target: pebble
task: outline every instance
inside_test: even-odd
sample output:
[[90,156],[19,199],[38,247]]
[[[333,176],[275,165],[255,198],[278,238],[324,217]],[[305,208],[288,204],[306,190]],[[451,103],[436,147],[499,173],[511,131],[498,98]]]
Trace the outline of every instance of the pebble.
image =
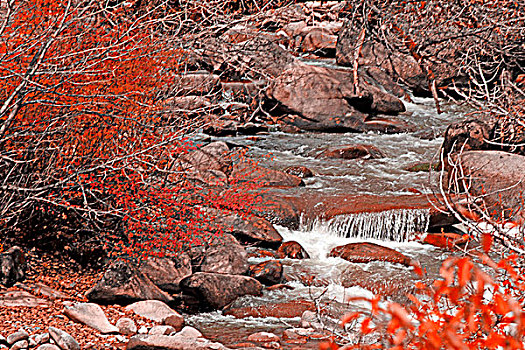
[[116,327],[119,329],[119,333],[123,334],[124,335],[133,335],[137,333],[137,327],[135,323],[132,319],[124,317],[119,319],[116,323]]
[[49,333],[51,337],[62,350],[80,350],[80,347],[78,343],[71,335],[64,331],[57,328],[51,327],[49,327]]
[[147,327],[143,326],[142,326],[138,329],[138,333],[141,334],[147,334],[148,332],[148,331]]

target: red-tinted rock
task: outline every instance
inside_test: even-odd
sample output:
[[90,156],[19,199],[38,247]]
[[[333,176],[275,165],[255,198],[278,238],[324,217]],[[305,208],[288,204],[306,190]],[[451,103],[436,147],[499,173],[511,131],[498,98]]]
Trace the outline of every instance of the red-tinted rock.
[[449,125],[445,133],[445,138],[442,147],[445,155],[455,152],[463,151],[487,149],[489,146],[487,142],[490,138],[491,128],[488,124],[482,121],[473,119]]
[[297,242],[293,241],[289,241],[282,244],[279,248],[277,252],[278,257],[282,258],[303,259],[309,259],[310,257],[306,250]]
[[186,253],[179,253],[176,257],[164,258],[151,257],[141,262],[139,270],[145,275],[156,285],[161,289],[166,291],[175,293],[180,291],[179,284],[180,280],[192,273],[191,259]]
[[280,283],[282,278],[283,270],[283,266],[281,262],[276,260],[268,260],[270,261],[265,261],[258,264],[250,266],[249,271],[249,275],[254,278],[258,280],[262,283],[266,285],[274,285]]
[[274,284],[276,285],[269,286],[265,289],[270,290],[294,290],[295,288],[289,285],[285,284]]
[[223,232],[232,234],[234,236],[243,243],[255,244],[255,245],[259,246],[275,248],[279,246],[283,239],[281,236],[269,221],[263,218],[255,216],[242,216],[234,212],[222,210],[210,210],[208,211],[212,214],[214,223],[218,226],[222,228]]
[[[459,158],[461,173],[456,175],[453,171],[449,175],[452,179],[456,176],[463,178],[467,176],[468,180],[463,182],[469,184],[468,192],[475,197],[482,197],[486,204],[488,213],[495,219],[501,219],[512,220],[518,223],[525,221],[525,156],[498,151],[469,151],[461,154]],[[453,188],[453,190],[459,191],[463,191],[464,189]]]
[[25,279],[25,274],[27,266],[24,254],[21,248],[17,246],[14,246],[3,252],[0,255],[0,284],[6,287],[10,287],[16,283]]
[[247,255],[248,258],[265,258],[267,257],[276,258],[276,253],[268,250],[261,249],[257,249],[253,250],[253,249],[249,251]]
[[374,261],[382,261],[401,264],[407,266],[412,266],[414,262],[409,258],[402,254],[392,249],[372,243],[366,242],[362,243],[350,243],[346,245],[333,248],[328,256],[333,257],[339,257],[348,261],[358,263],[366,263]]
[[239,297],[247,294],[254,295],[260,295],[262,291],[263,287],[258,281],[250,277],[245,276],[198,272],[182,280],[180,284],[183,292],[196,296],[199,300],[203,309],[220,309],[229,304]]
[[312,177],[314,176],[313,172],[309,169],[303,166],[290,166],[283,170],[286,173],[297,176],[301,178],[307,178]]
[[231,274],[245,274],[248,270],[248,263],[245,248],[231,235],[224,235],[224,236],[216,240],[206,247],[202,261],[199,266],[195,266],[198,271],[205,272]]
[[136,301],[153,299],[168,302],[173,301],[169,295],[158,288],[150,279],[129,263],[124,261],[116,261],[109,266],[102,277],[93,288],[87,291],[86,296],[88,300],[101,304],[110,304],[114,303],[121,304],[128,304]]
[[382,152],[376,147],[371,145],[345,145],[341,146],[329,147],[321,153],[316,156],[316,158],[335,158],[348,159],[367,158],[371,159],[382,158],[383,156]]
[[315,303],[308,301],[299,300],[283,303],[264,305],[254,307],[232,308],[224,311],[224,315],[231,315],[237,318],[255,317],[260,318],[272,317],[281,318],[288,318],[299,317],[306,311],[316,311]]
[[368,290],[375,294],[384,297],[392,297],[397,299],[404,298],[407,293],[413,293],[415,289],[415,281],[405,276],[388,275],[384,275],[380,273],[372,273],[364,270],[358,266],[352,265],[354,266],[349,266],[342,272],[340,281],[342,286],[346,288],[357,286]]
[[427,233],[424,239],[423,238],[423,243],[430,244],[441,248],[452,249],[459,245],[464,245],[469,241],[469,237],[467,234],[447,233]]

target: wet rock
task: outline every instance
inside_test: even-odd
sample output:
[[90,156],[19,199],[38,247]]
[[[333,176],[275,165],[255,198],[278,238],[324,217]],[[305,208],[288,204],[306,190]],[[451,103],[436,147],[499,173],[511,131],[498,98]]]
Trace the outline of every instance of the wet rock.
[[412,172],[430,172],[430,170],[436,171],[439,170],[440,165],[441,164],[437,163],[420,162],[420,163],[413,164],[404,168],[404,170],[406,170]]
[[52,327],[49,327],[49,332],[50,336],[57,345],[63,350],[80,350],[80,347],[77,341],[68,333],[60,329]]
[[254,214],[265,218],[274,225],[277,224],[292,229],[298,229],[301,215],[301,208],[297,206],[294,200],[287,197],[284,197],[270,193],[261,195],[261,205],[258,206],[252,209]]
[[230,149],[226,143],[221,141],[216,141],[204,146],[185,155],[180,158],[180,170],[186,172],[191,176],[204,182],[210,184],[222,181],[226,181],[232,164],[229,155]]
[[223,311],[223,315],[231,315],[237,318],[245,318],[249,317],[264,318],[268,317],[287,318],[300,317],[306,310],[312,311],[316,310],[314,302],[300,300],[288,302],[264,305],[253,307],[231,308]]
[[286,329],[283,333],[282,338],[286,343],[293,344],[303,344],[307,343],[309,336],[315,331],[311,328],[289,328],[291,329]]
[[234,236],[243,243],[254,244],[258,246],[275,248],[279,246],[283,239],[281,236],[269,221],[263,218],[255,216],[246,216],[244,217],[236,213],[229,211],[210,210],[214,223],[222,228],[224,232],[232,234]]
[[25,274],[27,266],[24,254],[21,248],[17,246],[13,246],[0,254],[0,285],[7,287],[13,286],[16,282],[21,281],[25,279]]
[[363,243],[350,243],[346,245],[336,247],[331,250],[329,256],[332,257],[339,257],[348,261],[358,263],[367,263],[373,261],[382,261],[401,264],[407,266],[411,266],[415,263],[411,259],[400,253],[390,248],[371,243],[365,242]]
[[282,188],[303,186],[304,184],[301,178],[278,170],[269,169],[244,163],[234,165],[230,178],[245,181],[254,181],[264,187],[273,187]]
[[371,145],[344,145],[342,146],[338,146],[330,147],[325,150],[316,156],[316,159],[323,158],[330,158],[353,159],[361,158],[374,159],[381,158],[385,155],[376,147]]
[[255,265],[250,266],[249,271],[249,275],[264,284],[268,285],[272,285],[280,283],[282,278],[283,272],[283,267],[282,263],[276,260],[271,260],[269,261],[265,261]]
[[411,100],[410,96],[404,88],[400,85],[389,75],[383,70],[378,67],[372,66],[374,67],[366,67],[366,74],[377,83],[381,86],[387,91],[396,96],[400,98],[404,98],[410,102]]
[[276,335],[272,333],[266,332],[258,332],[252,334],[248,336],[247,340],[250,341],[258,343],[273,342],[279,342],[280,338]]
[[279,248],[276,255],[280,258],[303,259],[309,259],[310,257],[306,250],[297,242],[293,241],[289,241],[283,243]]
[[191,257],[185,253],[181,253],[174,257],[165,258],[151,257],[141,262],[139,267],[139,271],[149,278],[156,286],[165,291],[172,293],[176,293],[180,291],[179,284],[181,279],[192,274]]
[[286,173],[297,176],[304,179],[305,178],[309,178],[314,176],[313,172],[309,169],[307,167],[301,166],[290,166],[283,170]]
[[181,315],[164,303],[160,301],[156,300],[147,300],[143,301],[140,301],[129,305],[125,308],[132,311],[136,314],[156,322],[171,326],[177,330],[182,329],[184,324],[184,319]]
[[462,174],[457,174],[453,173],[449,174],[449,178],[460,177],[469,179],[464,182],[469,184],[468,190],[471,196],[483,198],[488,208],[488,212],[496,219],[504,218],[508,220],[519,222],[525,222],[525,156],[499,151],[470,151],[462,153],[459,157]]
[[225,235],[222,239],[209,246],[206,250],[199,270],[202,272],[230,274],[245,274],[248,270],[248,265],[246,251],[232,235]]
[[199,272],[182,280],[181,285],[183,291],[197,297],[202,303],[202,309],[220,309],[232,302],[239,297],[247,294],[254,295],[260,295],[263,287],[258,281],[250,277],[245,276]]
[[115,303],[120,304],[128,304],[140,300],[148,300],[153,299],[168,302],[172,300],[170,296],[158,288],[150,279],[129,263],[124,261],[115,261],[107,269],[100,281],[86,293],[87,299],[98,303],[107,304]]
[[70,305],[66,305],[63,313],[69,318],[74,321],[79,323],[84,324],[104,334],[111,333],[118,333],[118,328],[112,325],[108,320],[105,314],[100,306],[96,304],[90,303],[75,303]]
[[7,344],[11,345],[19,341],[23,340],[27,340],[29,337],[29,336],[28,332],[23,329],[9,335],[6,340]]
[[267,290],[292,290],[296,289],[292,286],[285,284],[277,284],[270,286],[266,287]]
[[382,133],[390,134],[401,133],[406,133],[415,131],[415,126],[404,121],[397,119],[393,117],[383,117],[376,116],[365,119],[365,126],[368,131],[374,131]]
[[119,329],[119,333],[125,335],[133,335],[137,333],[137,327],[135,323],[132,319],[124,317],[119,319],[116,323],[116,327]]
[[469,240],[469,236],[466,234],[461,234],[448,232],[442,232],[440,233],[427,233],[423,239],[423,243],[433,245],[440,248],[449,249],[453,249],[458,246],[466,244]]
[[252,248],[248,248],[248,252],[247,257],[250,258],[268,258],[266,257],[276,258],[276,254],[275,252],[263,249]]
[[379,272],[374,273],[367,271],[356,265],[350,265],[342,272],[340,281],[342,286],[346,288],[357,286],[369,290],[375,295],[379,295],[385,297],[389,297],[396,302],[407,302],[406,293],[414,293],[415,289],[415,280],[409,277],[395,273],[389,274]]

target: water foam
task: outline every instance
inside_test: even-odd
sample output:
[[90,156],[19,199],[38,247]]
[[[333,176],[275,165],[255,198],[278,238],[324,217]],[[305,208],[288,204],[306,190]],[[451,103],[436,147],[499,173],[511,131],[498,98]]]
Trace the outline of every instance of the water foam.
[[374,239],[384,241],[407,242],[415,238],[416,233],[426,232],[430,221],[430,209],[397,209],[379,212],[366,212],[351,214],[338,215],[328,220],[323,220],[321,217],[309,222],[302,221],[300,231],[314,231],[345,238]]

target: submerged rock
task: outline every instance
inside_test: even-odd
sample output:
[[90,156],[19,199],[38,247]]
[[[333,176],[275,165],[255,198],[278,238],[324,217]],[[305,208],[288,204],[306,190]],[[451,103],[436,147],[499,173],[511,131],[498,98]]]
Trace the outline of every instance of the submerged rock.
[[366,263],[374,261],[382,261],[401,264],[407,266],[412,266],[415,262],[410,258],[390,248],[367,242],[362,243],[350,243],[346,245],[336,247],[331,250],[329,254],[330,257],[339,257],[348,261],[358,263]]
[[231,315],[237,318],[245,318],[249,317],[264,318],[268,317],[287,318],[300,317],[306,310],[312,311],[316,311],[315,305],[313,302],[302,300],[297,300],[295,301],[264,305],[253,307],[247,307],[233,308],[225,310],[222,314]]
[[279,248],[276,255],[280,258],[303,259],[309,259],[310,257],[308,253],[298,242],[294,241],[283,242]]
[[255,265],[250,266],[249,273],[250,276],[258,280],[262,283],[266,285],[273,285],[278,284],[281,282],[283,274],[283,267],[282,263],[276,260],[268,260]]
[[316,156],[317,159],[322,158],[330,158],[351,159],[364,158],[371,159],[375,159],[384,157],[383,153],[376,147],[371,145],[345,145],[339,146],[330,147],[325,150]]

